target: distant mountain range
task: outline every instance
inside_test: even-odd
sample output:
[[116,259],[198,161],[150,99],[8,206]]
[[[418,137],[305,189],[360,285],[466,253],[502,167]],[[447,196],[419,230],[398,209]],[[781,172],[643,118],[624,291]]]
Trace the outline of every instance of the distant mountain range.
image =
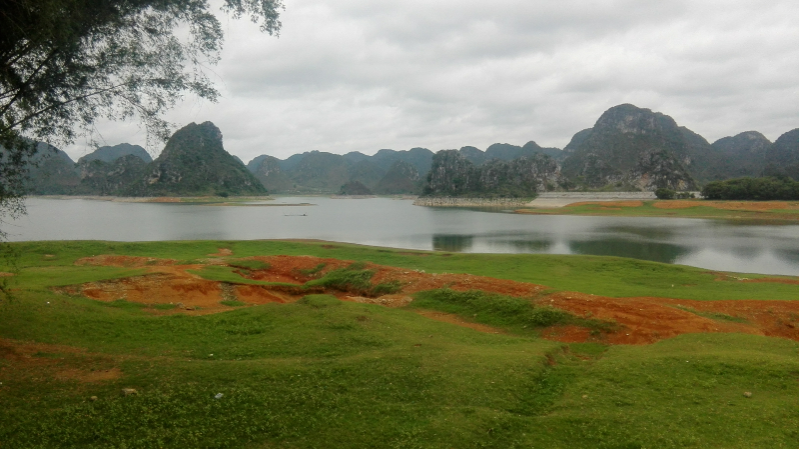
[[293,155],[283,160],[267,155],[257,156],[246,165],[223,149],[221,133],[212,123],[191,124],[175,133],[155,162],[142,147],[126,144],[100,148],[74,163],[66,153],[43,144],[31,170],[30,192],[34,194],[82,194],[148,196],[175,195],[254,195],[266,193],[321,194],[354,192],[382,194],[421,193],[434,196],[531,196],[536,192],[551,190],[596,189],[611,190],[653,190],[662,186],[678,190],[695,189],[710,181],[746,176],[787,176],[799,180],[799,129],[786,132],[774,144],[759,132],[748,131],[710,143],[700,135],[677,124],[670,116],[624,103],[610,109],[601,115],[593,127],[576,133],[565,149],[543,148],[532,140],[521,147],[500,142],[483,150],[470,146],[435,153],[422,147],[401,151],[384,149],[371,156],[356,151],[341,155],[316,151]]
[[55,148],[41,145],[37,160],[32,161],[30,172],[30,194],[41,194],[139,196],[266,195],[267,191],[262,184],[244,165],[241,161],[224,150],[221,131],[209,121],[201,124],[192,123],[174,133],[159,156],[154,160],[139,146],[124,144],[113,147],[103,147],[74,163],[66,153]]

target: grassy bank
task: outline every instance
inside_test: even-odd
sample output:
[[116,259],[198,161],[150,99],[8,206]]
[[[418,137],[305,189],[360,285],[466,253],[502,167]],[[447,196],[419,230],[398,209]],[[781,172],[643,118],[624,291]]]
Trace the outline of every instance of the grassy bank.
[[[239,242],[203,241],[138,243],[80,242],[38,242],[13,244],[20,255],[17,275],[11,278],[15,296],[0,305],[0,447],[41,447],[354,448],[728,448],[797,447],[799,443],[799,344],[788,340],[739,334],[692,334],[645,346],[609,346],[593,343],[564,344],[541,339],[523,327],[550,320],[574,320],[551,312],[518,317],[525,310],[523,302],[490,296],[439,291],[419,295],[415,306],[395,309],[341,301],[328,295],[310,295],[295,303],[247,307],[207,316],[155,315],[132,303],[95,301],[82,296],[58,294],[51,287],[143,274],[144,269],[74,265],[83,256],[113,254],[193,261],[206,260],[226,248],[231,257],[277,254],[310,255],[383,264],[433,272],[462,272],[547,285],[553,289],[615,296],[682,296],[701,300],[758,298],[792,300],[797,285],[737,281],[743,276],[708,273],[700,269],[615,258],[569,256],[477,255],[406,251],[322,242]],[[484,314],[502,333],[484,333],[432,320],[413,312],[418,306],[465,315]],[[121,388],[136,388],[138,395],[121,396]]]
[[579,202],[561,208],[519,209],[516,213],[547,215],[584,215],[650,217],[713,218],[724,219],[777,220],[799,220],[799,203],[795,202],[775,201],[711,201],[698,200],[635,201]]
[[554,289],[616,297],[643,296],[660,296],[673,298],[705,300],[736,299],[780,299],[791,300],[797,298],[795,285],[775,283],[750,283],[739,279],[755,279],[774,276],[717,273],[698,268],[616,257],[524,254],[473,254],[400,250],[341,243],[286,241],[184,241],[135,243],[86,241],[82,242],[36,242],[16,243],[12,246],[20,255],[18,266],[25,268],[17,281],[30,285],[38,285],[45,281],[50,285],[65,285],[81,282],[78,277],[94,280],[117,277],[117,268],[93,267],[79,270],[73,266],[75,260],[88,255],[112,254],[173,259],[188,262],[205,259],[222,249],[228,249],[237,257],[261,255],[308,255],[348,260],[365,261],[392,266],[423,270],[433,273],[466,273],[545,285]]

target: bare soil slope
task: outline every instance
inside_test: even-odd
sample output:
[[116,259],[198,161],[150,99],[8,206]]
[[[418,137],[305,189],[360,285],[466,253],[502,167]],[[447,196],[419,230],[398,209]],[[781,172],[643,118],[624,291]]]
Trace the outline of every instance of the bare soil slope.
[[[365,269],[374,270],[373,284],[396,281],[401,286],[399,291],[388,295],[369,297],[329,288],[304,289],[302,285],[331,271],[351,266],[352,261],[306,256],[274,256],[245,258],[269,265],[267,269],[237,270],[243,281],[261,281],[280,285],[259,285],[211,281],[191,272],[210,265],[229,266],[235,263],[220,253],[198,263],[182,265],[173,260],[119,256],[95,256],[78,260],[76,264],[106,266],[145,267],[149,273],[145,275],[65,287],[61,291],[103,301],[125,300],[149,305],[174,304],[178,306],[171,310],[148,309],[155,313],[207,314],[231,310],[221,302],[233,300],[250,305],[294,302],[309,293],[329,293],[342,300],[383,305],[390,307],[402,307],[411,303],[413,293],[447,287],[458,291],[476,290],[529,299],[536,305],[552,306],[580,316],[617,322],[620,330],[605,334],[574,326],[564,326],[545,329],[542,334],[547,338],[566,342],[599,341],[614,344],[647,344],[686,333],[737,332],[786,338],[799,341],[799,301],[734,300],[724,301],[699,301],[656,297],[614,298],[571,292],[549,293],[545,286],[466,274],[433,273],[365,263]],[[485,332],[499,332],[493,328],[435,311],[420,311],[420,315]],[[765,278],[757,282],[781,282],[785,280]]]

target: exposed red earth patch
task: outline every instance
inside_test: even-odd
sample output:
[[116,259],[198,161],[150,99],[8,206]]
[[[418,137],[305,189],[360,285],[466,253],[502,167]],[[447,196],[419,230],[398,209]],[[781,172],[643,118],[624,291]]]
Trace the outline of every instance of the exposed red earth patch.
[[[89,353],[84,349],[61,345],[54,345],[8,339],[0,339],[0,359],[5,363],[0,363],[0,376],[8,378],[40,380],[54,379],[62,381],[77,381],[83,383],[90,383],[114,380],[122,377],[123,373],[119,368],[113,366],[113,362],[108,358]],[[87,358],[91,358],[94,369],[79,368],[75,365],[84,366],[88,363],[81,363]],[[65,362],[66,355],[73,359]]]
[[[705,301],[645,297],[631,298],[612,298],[574,292],[560,292],[544,295],[545,286],[466,274],[435,273],[366,263],[363,267],[375,271],[371,283],[398,282],[401,288],[393,294],[374,297],[362,294],[320,288],[315,291],[307,291],[300,288],[305,282],[318,278],[330,271],[351,266],[352,261],[306,256],[263,256],[244,258],[260,261],[269,265],[269,269],[236,271],[247,279],[284,284],[275,286],[232,284],[206,280],[188,271],[202,269],[203,264],[177,265],[175,261],[121,256],[95,256],[77,261],[81,264],[146,267],[148,274],[63,288],[66,293],[79,294],[101,301],[125,300],[147,304],[181,304],[180,308],[165,311],[153,309],[152,313],[178,313],[201,314],[221,312],[232,309],[220,303],[225,300],[237,300],[248,305],[294,302],[309,293],[328,293],[346,301],[384,305],[388,307],[404,307],[412,301],[411,295],[416,292],[447,287],[459,291],[478,290],[505,295],[530,298],[537,305],[552,306],[582,317],[616,322],[620,328],[614,332],[599,332],[576,326],[551,327],[542,331],[544,338],[567,342],[599,341],[612,344],[646,344],[688,333],[738,332],[799,340],[799,301],[761,301],[757,300]],[[495,328],[467,321],[452,315],[430,311],[418,311],[422,316],[486,332],[500,332]],[[797,283],[777,277],[743,281]],[[213,259],[210,264],[225,264],[224,259]]]

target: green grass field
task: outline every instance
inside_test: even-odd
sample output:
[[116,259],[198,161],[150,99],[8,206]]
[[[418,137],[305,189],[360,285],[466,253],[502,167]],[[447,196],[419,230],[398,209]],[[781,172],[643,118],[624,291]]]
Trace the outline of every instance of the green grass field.
[[[325,242],[205,241],[136,243],[88,242],[37,242],[12,244],[19,255],[15,277],[5,278],[14,294],[0,305],[0,448],[618,448],[799,448],[799,343],[787,340],[739,334],[692,334],[645,346],[607,346],[594,343],[565,344],[542,339],[521,327],[539,320],[571,319],[555,314],[517,317],[518,301],[491,303],[491,297],[426,294],[415,304],[466,315],[478,311],[507,332],[494,335],[435,321],[414,313],[414,305],[398,309],[340,301],[328,295],[310,295],[295,303],[236,308],[213,316],[154,315],[139,305],[122,301],[108,303],[52,292],[52,287],[142,274],[144,269],[76,266],[73,261],[88,255],[114,254],[198,261],[225,247],[233,252],[232,260],[254,255],[312,255],[441,272],[468,273],[547,285],[552,290],[567,290],[611,296],[663,296],[692,299],[796,299],[797,285],[744,282],[695,268],[607,257],[516,255],[477,255],[395,250]],[[230,282],[236,274],[214,266],[202,276]],[[117,377],[87,382],[87,378],[117,371]],[[136,388],[138,395],[121,396],[121,388]]]

